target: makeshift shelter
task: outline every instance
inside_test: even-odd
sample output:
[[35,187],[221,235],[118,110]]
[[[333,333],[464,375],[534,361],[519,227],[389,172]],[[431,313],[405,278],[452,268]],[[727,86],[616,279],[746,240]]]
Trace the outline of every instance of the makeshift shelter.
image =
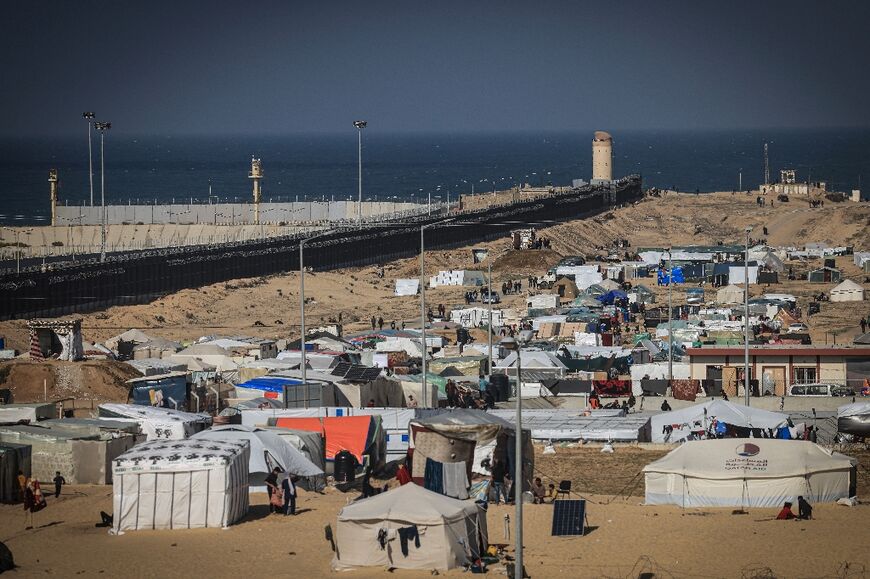
[[8,443],[0,443],[0,503],[17,503],[21,501],[20,488],[17,478],[19,470],[23,472],[26,477],[31,477],[31,445]]
[[605,279],[598,283],[598,285],[608,291],[617,290],[621,289],[621,285],[617,282],[611,279]]
[[417,278],[410,279],[395,279],[395,290],[394,292],[396,296],[413,296],[418,294],[420,282]]
[[307,490],[314,491],[322,491],[326,485],[326,476],[325,441],[322,433],[271,427],[268,430],[288,442],[325,474],[314,476],[309,476],[299,481],[298,485]]
[[769,250],[757,261],[765,268],[769,271],[774,272],[781,273],[785,271],[785,266],[781,258],[771,251]]
[[231,442],[184,440],[180,441],[152,441],[136,447],[113,460],[113,528],[116,533],[132,530],[226,527],[245,517],[249,507],[248,488],[248,467],[250,448],[247,442]]
[[620,290],[610,290],[605,294],[601,295],[596,298],[603,304],[607,305],[611,305],[617,302],[617,301],[627,299],[627,294]]
[[580,291],[574,281],[563,277],[558,280],[553,284],[552,293],[558,294],[562,300],[572,300],[580,295]]
[[380,416],[337,416],[329,417],[294,418],[280,417],[275,419],[274,426],[281,428],[321,433],[325,441],[325,456],[328,461],[333,461],[340,451],[346,450],[353,454],[359,464],[364,464],[367,457],[372,467],[376,467],[384,463],[386,442]]
[[30,336],[30,358],[35,359],[55,358],[60,360],[73,361],[81,360],[83,356],[83,346],[81,330],[81,318],[64,320],[44,319],[32,319],[27,322],[27,326]]
[[675,504],[684,507],[781,507],[785,501],[795,502],[798,496],[804,496],[810,503],[831,502],[854,495],[851,491],[857,461],[847,456],[827,450],[812,442],[769,439],[717,439],[687,442],[660,459],[644,467],[646,490],[646,505]]
[[650,417],[647,428],[647,440],[655,443],[678,442],[702,437],[714,420],[725,424],[742,437],[748,438],[752,429],[775,430],[788,425],[789,418],[787,414],[766,411],[717,399],[712,401],[669,412],[664,412]]
[[[487,546],[486,512],[471,501],[455,500],[430,491],[414,484],[406,484],[389,491],[348,505],[339,512],[335,533],[336,553],[332,566],[337,570],[369,566],[443,571],[466,565],[476,560]],[[402,531],[415,526],[420,535],[419,543],[405,538]],[[381,543],[379,537],[382,531],[386,532],[385,543]]]
[[106,403],[98,407],[99,418],[117,418],[135,420],[140,423],[142,433],[147,435],[147,440],[178,440],[186,438],[211,425],[212,419],[209,415],[184,412],[170,409],[128,404]]
[[192,435],[190,440],[205,440],[225,442],[247,441],[250,447],[248,474],[248,482],[251,491],[265,491],[265,477],[276,467],[280,468],[283,472],[301,477],[314,477],[321,476],[325,473],[309,460],[290,443],[271,431],[261,428],[236,424],[216,426]]
[[864,287],[851,280],[846,279],[830,291],[830,302],[864,301]]
[[835,283],[840,281],[842,277],[842,274],[840,270],[828,266],[810,271],[807,277],[808,281],[814,283]]
[[639,284],[632,287],[628,293],[629,303],[639,303],[650,304],[656,302],[655,294],[648,288],[641,284]]
[[716,303],[721,304],[737,304],[744,303],[744,288],[734,285],[729,285],[718,290],[716,294]]
[[43,420],[57,418],[57,403],[17,403],[0,405],[0,423],[12,424],[24,421],[32,423]]
[[186,410],[188,396],[187,379],[188,373],[185,371],[139,377],[127,380],[130,385],[130,399],[135,404]]
[[[514,472],[515,456],[515,427],[510,422],[485,412],[465,409],[458,409],[453,411],[411,421],[409,426],[413,450],[411,471],[415,481],[424,485],[428,461],[442,465],[434,468],[455,473],[457,464],[464,463],[465,486],[450,479],[441,488],[444,495],[467,498],[467,488],[472,476],[472,470],[478,467],[482,460],[491,456],[502,460],[508,467],[509,472]],[[523,429],[523,484],[526,489],[533,474],[533,455],[530,430]]]

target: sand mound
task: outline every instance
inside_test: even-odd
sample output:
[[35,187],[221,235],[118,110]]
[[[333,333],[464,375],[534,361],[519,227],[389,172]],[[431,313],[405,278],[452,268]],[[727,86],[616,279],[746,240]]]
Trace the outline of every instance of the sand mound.
[[87,399],[101,401],[126,402],[129,388],[125,381],[140,374],[127,364],[111,361],[90,361],[78,362],[13,360],[0,365],[0,387],[11,389],[13,401],[17,403],[43,401],[47,392],[47,400],[56,400],[68,398]]

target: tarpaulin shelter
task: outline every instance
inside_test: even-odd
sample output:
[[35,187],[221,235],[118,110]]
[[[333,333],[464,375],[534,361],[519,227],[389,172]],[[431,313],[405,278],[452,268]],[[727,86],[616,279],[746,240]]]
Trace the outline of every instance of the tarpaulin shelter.
[[861,437],[870,437],[870,402],[858,402],[841,406],[837,410],[837,420],[838,432]]
[[657,279],[658,285],[668,285],[671,279],[675,283],[685,283],[684,273],[682,267],[674,267],[671,269],[662,268],[658,270]]
[[248,467],[250,447],[247,442],[222,442],[210,440],[181,440],[177,441],[151,441],[134,448],[113,460],[113,528],[116,533],[133,530],[227,527],[245,516],[249,508]]
[[715,302],[721,304],[738,304],[743,303],[745,299],[744,292],[744,288],[734,285],[729,285],[717,290]]
[[317,491],[323,490],[326,485],[326,474],[325,440],[321,433],[316,432],[269,427],[268,430],[288,442],[325,474],[321,475],[310,476],[299,481],[298,485],[306,490]]
[[301,477],[319,477],[325,473],[309,460],[290,443],[271,431],[265,429],[241,425],[220,425],[197,433],[190,437],[191,440],[204,440],[224,442],[242,442],[247,441],[250,447],[248,473],[250,490],[265,492],[265,477],[277,466],[282,472]]
[[187,377],[187,371],[181,371],[134,378],[126,381],[130,386],[130,400],[135,404],[150,406],[156,406],[186,410],[188,396]]
[[381,425],[381,420],[379,416],[342,416],[337,417],[288,418],[282,416],[276,419],[275,426],[295,430],[318,432],[322,433],[325,441],[325,455],[327,460],[331,461],[335,459],[336,454],[343,450],[349,451],[362,465],[367,454],[373,467],[383,463],[385,456],[385,434]]
[[[428,490],[411,483],[345,506],[339,513],[335,532],[336,552],[332,565],[337,570],[369,566],[388,568],[448,570],[468,564],[479,558],[488,543],[485,511],[469,500],[456,500]],[[407,537],[406,530],[415,527],[419,535],[419,543]],[[383,530],[386,536],[378,540]]]
[[[409,425],[413,447],[412,472],[415,482],[423,483],[427,459],[442,463],[466,463],[467,481],[471,480],[472,470],[484,457],[478,451],[483,448],[506,463],[510,473],[514,472],[515,456],[515,426],[509,422],[486,412],[466,409],[458,409],[429,417],[412,420]],[[523,457],[524,487],[528,487],[529,481],[533,475],[533,454],[530,431],[523,428]]]
[[574,281],[567,278],[561,278],[553,284],[552,292],[558,294],[563,300],[573,300],[581,293]]
[[209,415],[184,412],[170,409],[128,404],[106,403],[98,407],[99,418],[118,418],[134,420],[140,423],[142,433],[147,435],[147,441],[158,440],[178,440],[186,438],[211,425],[212,419]]
[[627,294],[620,290],[609,290],[607,293],[597,297],[597,298],[601,303],[606,305],[610,305],[614,304],[617,300],[627,299]]
[[674,504],[684,507],[781,507],[785,501],[796,502],[797,496],[804,496],[810,503],[835,501],[853,495],[850,491],[857,461],[847,456],[827,450],[812,442],[771,439],[716,439],[687,442],[660,459],[644,467],[646,490],[646,505]]
[[714,420],[742,429],[777,429],[788,424],[789,418],[787,414],[772,412],[736,404],[718,399],[709,402],[655,415],[650,418],[647,428],[648,440],[655,443],[677,442],[697,438],[697,433],[705,431]]

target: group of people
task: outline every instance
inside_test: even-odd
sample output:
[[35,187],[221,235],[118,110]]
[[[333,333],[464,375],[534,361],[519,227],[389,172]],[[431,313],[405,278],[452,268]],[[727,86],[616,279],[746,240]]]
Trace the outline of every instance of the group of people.
[[805,500],[803,496],[798,496],[798,514],[796,517],[792,510],[792,502],[786,501],[782,509],[778,514],[776,518],[778,520],[790,520],[794,519],[799,520],[809,520],[813,518],[812,513],[813,507]]
[[[372,316],[371,320],[371,330],[383,330],[384,325],[385,323],[383,317],[378,317]],[[405,327],[405,322],[403,321],[399,324],[395,321],[390,321],[390,329],[395,330],[401,327],[404,331]],[[431,309],[430,311],[430,318],[431,316]]]
[[[22,470],[18,470],[17,480],[19,487],[19,496],[26,514],[31,515],[45,508],[47,504],[45,496],[41,489],[40,483],[38,479],[26,476]],[[57,470],[53,480],[54,486],[54,497],[59,499],[62,486],[66,484],[66,480]]]
[[518,294],[522,292],[522,282],[518,280],[510,280],[502,283],[502,294],[507,295],[514,294]]
[[484,377],[481,377],[479,384],[484,383],[477,392],[470,388],[462,387],[449,378],[445,386],[445,392],[447,399],[447,406],[453,408],[467,408],[480,410],[484,410],[494,407],[495,399]]

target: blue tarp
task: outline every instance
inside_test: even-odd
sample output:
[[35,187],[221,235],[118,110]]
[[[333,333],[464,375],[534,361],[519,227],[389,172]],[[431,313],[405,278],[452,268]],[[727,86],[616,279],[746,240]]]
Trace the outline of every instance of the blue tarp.
[[187,390],[186,376],[182,375],[180,376],[166,377],[148,381],[138,382],[134,385],[131,391],[133,404],[152,406],[155,400],[152,396],[152,392],[161,391],[163,398],[162,407],[174,408],[171,398],[178,404],[178,409],[183,410],[186,408]]
[[301,380],[291,378],[275,376],[261,376],[236,385],[237,387],[261,390],[268,392],[274,392],[283,395],[283,390],[284,386],[302,384]]
[[620,290],[611,290],[605,294],[597,297],[596,299],[600,301],[605,305],[609,305],[613,304],[616,300],[625,299],[627,298],[627,294]]
[[[674,267],[672,270],[673,283],[685,283],[685,280],[682,268],[680,267]],[[658,274],[658,285],[668,285],[669,278],[668,274],[668,270],[664,269],[659,269]]]

